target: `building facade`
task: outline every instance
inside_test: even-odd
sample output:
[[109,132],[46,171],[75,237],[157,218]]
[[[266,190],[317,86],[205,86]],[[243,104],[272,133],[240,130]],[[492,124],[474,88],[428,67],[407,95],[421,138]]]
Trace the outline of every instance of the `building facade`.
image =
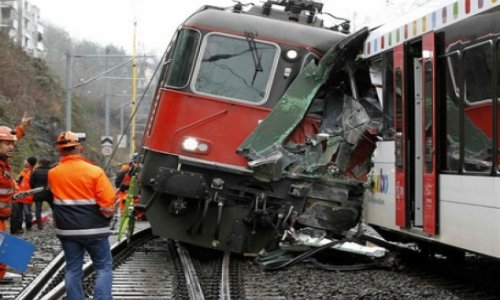
[[38,58],[42,57],[44,51],[43,38],[43,27],[40,22],[40,11],[38,7],[25,0],[0,0],[0,30],[6,34],[15,43],[31,55]]

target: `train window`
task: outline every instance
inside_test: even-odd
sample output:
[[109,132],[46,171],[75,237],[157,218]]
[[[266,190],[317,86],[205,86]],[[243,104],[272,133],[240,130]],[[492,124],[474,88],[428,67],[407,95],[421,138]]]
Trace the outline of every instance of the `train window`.
[[492,47],[491,43],[485,43],[469,48],[464,51],[464,86],[465,96],[464,100],[467,105],[473,105],[478,103],[476,102],[491,101],[492,93],[491,85],[492,73]]
[[395,73],[395,92],[394,90],[395,98],[396,119],[395,126],[396,134],[395,138],[396,164],[396,168],[400,171],[403,167],[404,162],[403,143],[403,108],[402,71],[398,68]]
[[464,69],[464,156],[464,170],[475,172],[490,172],[492,164],[492,134],[493,114],[491,102],[492,96],[492,44],[488,42],[468,48],[464,51],[463,63]]
[[424,141],[425,141],[424,155],[425,159],[425,168],[427,173],[432,173],[434,168],[433,167],[434,163],[433,158],[433,148],[434,150],[432,130],[433,126],[433,94],[433,68],[432,61],[426,61],[424,65],[425,79],[424,86],[425,100],[424,98],[425,112],[424,116],[425,120],[425,129],[424,133],[425,137]]
[[199,93],[211,95],[227,99],[238,100],[257,104],[265,101],[269,90],[278,59],[279,52],[279,48],[274,44],[255,41],[253,35],[248,34],[243,38],[219,34],[210,34],[206,36],[202,50],[202,54],[198,63],[193,85],[193,89]]
[[459,120],[460,122],[459,113],[460,91],[458,83],[459,76],[458,72],[460,69],[460,53],[456,51],[449,54],[443,58],[443,62],[446,66],[444,70],[446,77],[446,100],[445,127],[446,137],[445,141],[446,145],[446,159],[443,164],[443,169],[444,171],[457,173],[460,168],[460,147]]
[[177,40],[172,55],[166,58],[171,62],[165,66],[166,70],[166,79],[164,85],[171,87],[181,88],[186,86],[189,80],[189,76],[193,65],[200,38],[200,33],[197,31],[189,29],[181,29],[178,33]]
[[389,51],[383,55],[383,67],[382,71],[383,75],[383,85],[384,89],[383,100],[384,125],[383,134],[384,139],[389,140],[394,139],[394,97],[393,99],[394,91],[393,64],[393,52]]

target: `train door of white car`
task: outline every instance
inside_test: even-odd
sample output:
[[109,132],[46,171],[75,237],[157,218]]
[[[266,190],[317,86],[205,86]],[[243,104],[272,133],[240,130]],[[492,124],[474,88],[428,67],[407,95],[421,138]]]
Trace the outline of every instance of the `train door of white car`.
[[424,126],[424,109],[425,105],[423,102],[423,89],[422,82],[424,79],[424,75],[422,71],[422,57],[413,58],[413,82],[414,124],[414,145],[412,157],[414,161],[414,165],[413,169],[414,175],[414,196],[412,200],[410,200],[413,213],[412,212],[411,223],[412,227],[422,228],[423,222],[423,147],[420,146],[423,138]]
[[394,70],[395,86],[394,86],[396,167],[395,171],[396,179],[395,187],[396,203],[396,225],[402,228],[412,228],[433,235],[437,233],[437,212],[436,193],[437,187],[436,164],[436,129],[434,125],[436,120],[436,100],[435,41],[434,32],[423,35],[422,39],[410,44],[395,46],[394,51]]
[[437,132],[436,127],[437,117],[436,81],[437,83],[436,68],[437,57],[435,46],[435,36],[434,32],[429,32],[423,36],[422,41],[423,79],[423,136],[421,140],[423,152],[423,189],[422,193],[423,201],[423,231],[428,234],[433,235],[437,235],[437,192],[438,182],[436,157],[437,155],[436,147],[437,143]]

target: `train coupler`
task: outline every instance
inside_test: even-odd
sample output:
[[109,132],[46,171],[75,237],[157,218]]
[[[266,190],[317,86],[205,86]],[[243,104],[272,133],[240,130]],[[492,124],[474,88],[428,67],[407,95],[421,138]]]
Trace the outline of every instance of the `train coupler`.
[[186,213],[188,204],[182,197],[179,197],[175,199],[171,201],[171,202],[168,209],[170,214],[175,215],[182,215]]

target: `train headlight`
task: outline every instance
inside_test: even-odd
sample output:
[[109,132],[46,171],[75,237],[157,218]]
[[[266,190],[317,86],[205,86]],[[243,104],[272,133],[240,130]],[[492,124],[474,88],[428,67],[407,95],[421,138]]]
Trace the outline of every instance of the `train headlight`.
[[186,137],[182,143],[182,148],[187,151],[193,151],[197,149],[199,144],[197,140],[198,139],[196,139],[192,137]]
[[185,151],[202,154],[208,154],[210,149],[210,143],[206,141],[193,137],[185,137],[182,142],[181,145],[182,149]]
[[293,61],[297,59],[298,57],[298,52],[294,49],[288,49],[290,50],[286,51],[286,56],[288,60]]
[[300,59],[300,55],[297,49],[293,48],[286,48],[282,54],[282,58],[286,61],[292,63],[293,63]]

